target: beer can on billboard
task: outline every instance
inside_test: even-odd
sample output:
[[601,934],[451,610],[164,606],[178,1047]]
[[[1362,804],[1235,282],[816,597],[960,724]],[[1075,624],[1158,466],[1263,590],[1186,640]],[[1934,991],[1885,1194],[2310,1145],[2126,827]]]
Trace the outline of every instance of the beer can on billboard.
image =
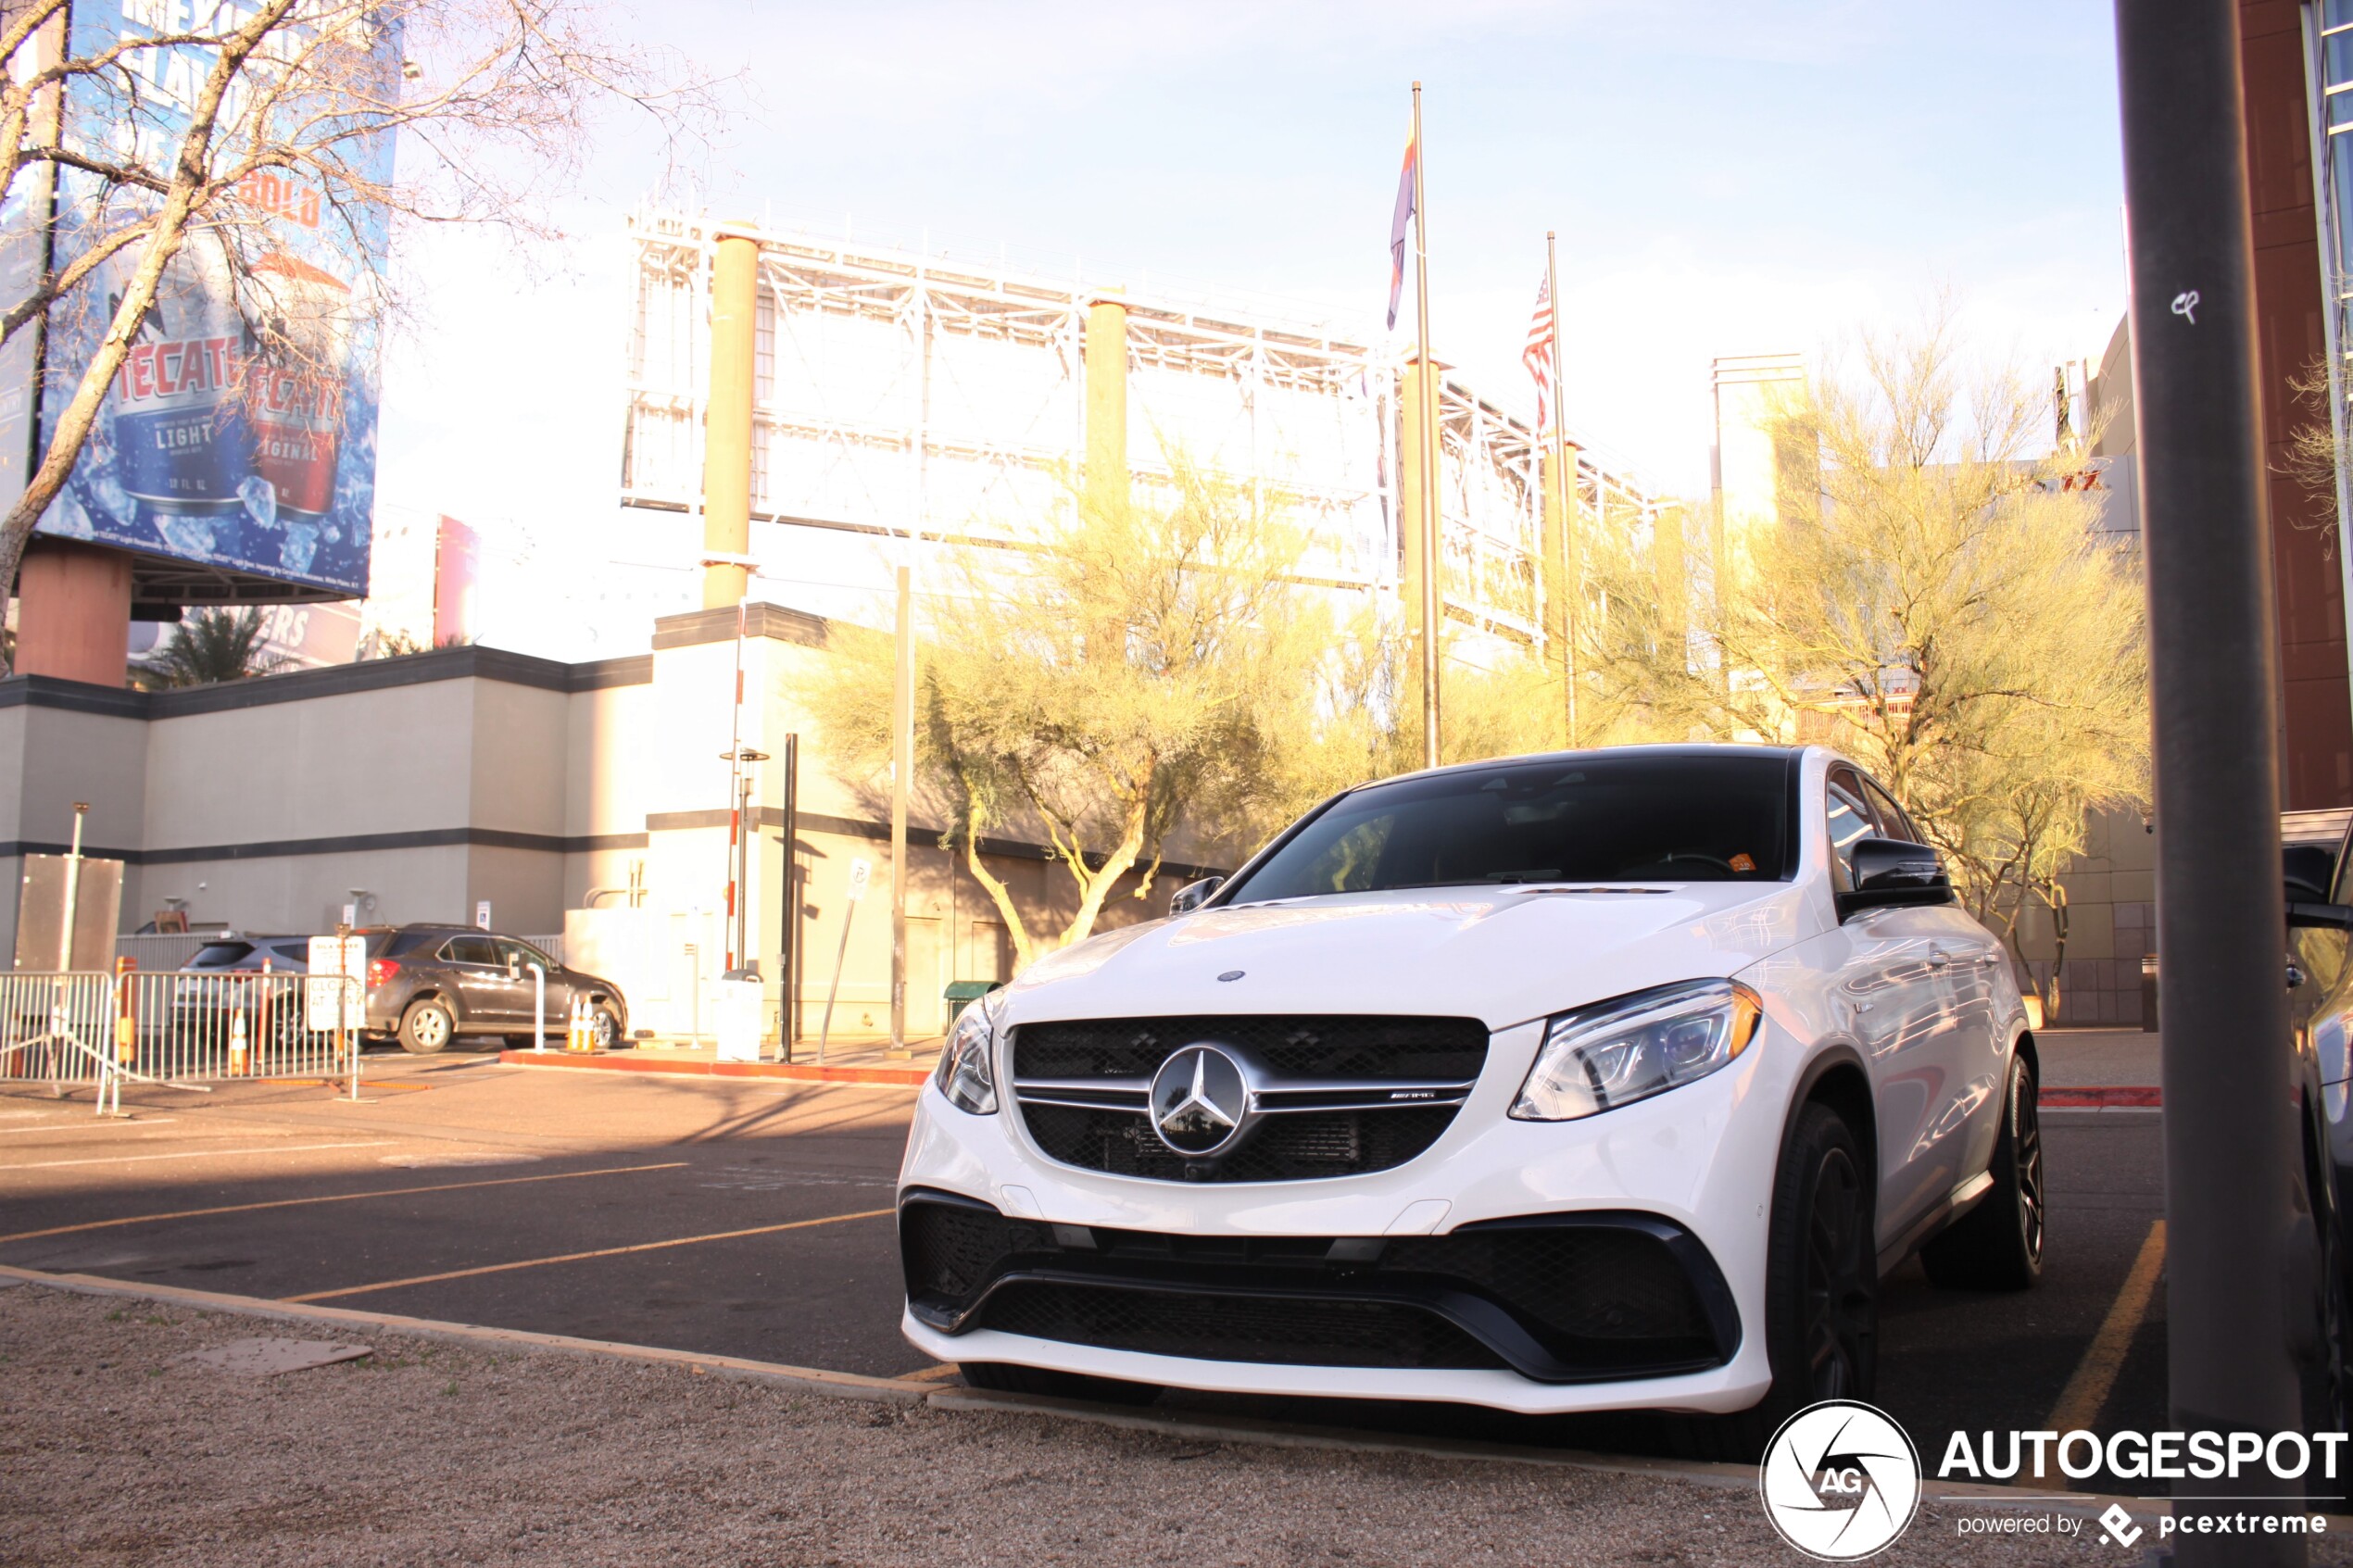
[[255,470],[274,488],[279,511],[320,517],[334,507],[350,310],[350,291],[340,278],[291,254],[278,250],[259,257],[251,268],[257,299],[282,350],[269,365],[256,369],[250,404]]
[[252,470],[252,439],[241,403],[247,338],[220,242],[212,235],[193,232],[163,280],[152,310],[117,377],[117,404],[113,424],[118,480],[124,494],[162,512],[202,516],[233,511],[243,505],[239,488]]

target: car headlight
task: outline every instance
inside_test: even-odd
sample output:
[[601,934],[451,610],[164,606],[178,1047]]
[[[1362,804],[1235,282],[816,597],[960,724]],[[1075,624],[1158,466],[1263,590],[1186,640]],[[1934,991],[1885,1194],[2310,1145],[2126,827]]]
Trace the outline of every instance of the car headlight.
[[1712,1073],[1736,1059],[1754,1038],[1763,1016],[1758,994],[1735,981],[1716,979],[1668,985],[1555,1016],[1549,1022],[1544,1043],[1508,1115],[1515,1120],[1564,1121],[1592,1116],[1657,1094]]
[[961,1110],[975,1115],[994,1114],[998,1109],[991,1056],[994,1040],[993,1023],[987,997],[969,1004],[961,1015],[934,1073],[935,1083],[948,1100]]

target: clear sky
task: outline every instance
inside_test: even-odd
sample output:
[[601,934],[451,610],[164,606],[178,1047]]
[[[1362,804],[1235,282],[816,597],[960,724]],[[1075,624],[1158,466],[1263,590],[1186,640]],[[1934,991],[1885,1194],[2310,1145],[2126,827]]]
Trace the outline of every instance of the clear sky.
[[[1525,405],[1529,388],[1516,359],[1551,228],[1559,231],[1568,420],[1665,492],[1697,493],[1707,485],[1711,356],[1822,347],[1862,329],[1906,323],[1938,287],[1951,290],[1980,345],[2035,370],[2101,349],[2124,306],[2111,10],[2091,0],[1976,0],[1972,5],[1453,0],[1437,4],[1137,0],[1127,5],[668,0],[612,10],[613,26],[674,47],[709,72],[738,76],[731,132],[668,188],[673,203],[981,254],[1000,251],[1092,278],[1242,288],[1371,315],[1384,303],[1387,232],[1414,78],[1425,82],[1434,345],[1480,385]],[[441,236],[406,250],[403,275],[426,314],[389,363],[380,488],[387,507],[468,516],[515,549],[611,527],[619,470],[625,214],[661,177],[636,124],[613,116],[560,216],[573,238],[523,258],[487,236]]]

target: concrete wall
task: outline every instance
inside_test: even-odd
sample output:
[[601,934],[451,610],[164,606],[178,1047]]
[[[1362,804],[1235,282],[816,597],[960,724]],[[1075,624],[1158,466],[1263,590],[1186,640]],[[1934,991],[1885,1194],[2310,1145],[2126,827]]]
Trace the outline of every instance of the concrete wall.
[[[328,929],[358,896],[364,923],[470,921],[482,899],[502,931],[553,935],[596,891],[626,889],[636,876],[645,917],[629,928],[661,950],[635,956],[633,1024],[679,1032],[713,1015],[709,997],[732,937],[727,926],[729,749],[737,742],[773,756],[756,771],[757,852],[745,893],[751,953],[781,1004],[787,921],[799,946],[804,1027],[813,1034],[837,954],[843,954],[836,1037],[871,1035],[887,1026],[890,944],[887,781],[845,778],[810,711],[809,694],[826,669],[830,627],[816,618],[756,605],[742,652],[748,699],[735,707],[736,620],[733,610],[681,615],[658,623],[653,655],[574,667],[466,647],[180,692],[143,694],[34,678],[0,681],[0,863],[12,872],[23,852],[65,845],[75,798],[91,801],[87,845],[128,859],[122,926],[132,930],[178,897],[194,919],[251,931],[304,933]],[[938,993],[950,979],[1008,977],[1012,947],[996,908],[962,860],[939,847],[940,806],[919,796],[910,822],[910,1032],[933,1034],[942,1022]],[[1014,892],[1034,931],[1060,930],[1076,903],[1069,875],[1046,859],[1034,823],[995,827],[987,863]],[[782,757],[788,733],[801,736],[796,909],[787,912]],[[1107,929],[1157,914],[1191,866],[1163,875],[1148,900],[1114,897],[1100,922]],[[860,859],[873,866],[871,887],[842,947],[849,867]],[[12,940],[16,901],[0,898],[0,938]]]

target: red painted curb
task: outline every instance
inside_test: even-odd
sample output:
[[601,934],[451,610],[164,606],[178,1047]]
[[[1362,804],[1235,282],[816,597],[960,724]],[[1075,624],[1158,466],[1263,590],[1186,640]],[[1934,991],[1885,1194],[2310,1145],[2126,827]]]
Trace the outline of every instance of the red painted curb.
[[724,1062],[698,1060],[675,1060],[589,1053],[507,1050],[499,1053],[499,1062],[518,1066],[694,1076],[767,1079],[919,1086],[931,1075],[928,1069],[915,1067],[819,1066],[813,1063]]
[[2161,1090],[2155,1086],[2081,1086],[2041,1089],[2038,1102],[2045,1109],[2097,1109],[2118,1107],[2161,1108]]

